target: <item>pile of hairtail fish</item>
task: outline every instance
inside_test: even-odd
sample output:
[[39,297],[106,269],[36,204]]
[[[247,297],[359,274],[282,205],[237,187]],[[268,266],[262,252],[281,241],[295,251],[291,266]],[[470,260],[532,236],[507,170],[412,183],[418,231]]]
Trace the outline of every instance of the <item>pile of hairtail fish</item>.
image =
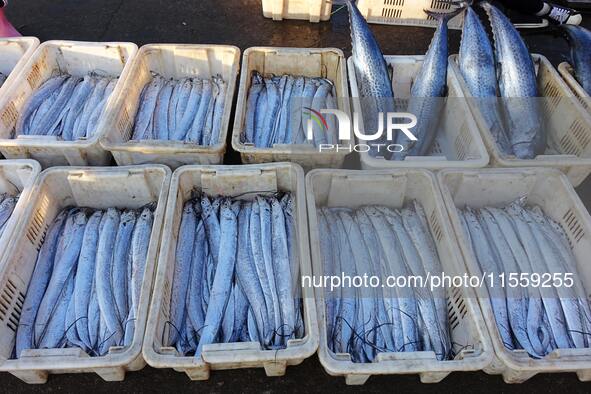
[[294,206],[295,202],[291,194],[287,193],[282,196],[270,197],[257,196],[250,201],[220,197],[211,199],[204,195],[191,199],[184,204],[178,236],[170,303],[170,316],[165,329],[163,342],[176,349],[180,355],[193,355],[200,359],[203,346],[208,344],[250,341],[259,343],[263,349],[284,349],[289,339],[302,338],[304,334],[300,289],[298,285],[299,264]]
[[92,356],[104,356],[112,346],[129,346],[134,339],[135,325],[153,221],[153,203],[141,209],[134,210],[70,208],[62,211],[48,228],[43,244],[40,249],[24,302],[17,332],[15,355],[19,359],[23,350],[74,347],[80,348]]
[[118,80],[117,78],[103,77],[92,74],[87,75],[82,78],[65,74],[52,77],[43,83],[30,97],[24,106],[16,125],[16,135],[40,135],[56,137],[61,140],[72,141],[91,138],[95,134],[97,126],[109,98]]
[[546,287],[533,285],[526,287],[492,286],[487,282],[489,297],[500,337],[506,348],[510,350],[524,349],[532,358],[542,358],[556,349],[575,348],[587,348],[591,343],[591,309],[577,269],[577,264],[566,235],[560,225],[544,213],[539,206],[529,207],[521,200],[503,207],[467,208],[458,211],[473,255],[484,273],[498,276],[503,273],[542,273],[571,273],[574,286]]
[[0,197],[0,238],[5,230],[6,225],[12,214],[18,201],[18,197],[12,196],[3,193]]
[[222,123],[227,86],[220,75],[209,79],[190,78],[176,79],[171,79],[155,74],[152,80],[144,86],[139,99],[139,106],[135,119],[131,140],[145,140],[176,141],[205,146],[213,146],[220,143]]
[[470,94],[475,100],[501,153],[506,156],[514,156],[520,159],[532,159],[546,151],[546,133],[544,128],[540,95],[534,62],[523,39],[510,21],[499,9],[487,2],[481,2],[477,4],[487,12],[490,21],[494,38],[494,48],[483,25],[475,11],[470,7],[466,8],[461,44],[459,54],[459,68]]
[[[359,288],[343,286],[331,292],[325,289],[327,339],[329,348],[336,353],[350,353],[353,362],[359,363],[372,362],[379,352],[397,352],[433,351],[438,360],[452,359],[454,355],[449,327],[446,295],[443,287],[432,291],[427,287],[369,287]],[[318,208],[320,245],[325,275],[373,275],[382,278],[392,275],[399,277],[414,275],[425,277],[427,272],[435,275],[442,272],[441,262],[422,206],[415,201],[402,209],[396,210],[380,206],[366,206],[355,210],[344,208]]]
[[317,147],[323,144],[338,144],[338,127],[334,116],[326,116],[326,130],[321,123],[312,121],[312,138],[308,138],[308,124],[312,116],[324,109],[338,109],[336,93],[333,82],[325,78],[313,78],[287,75],[263,77],[256,70],[252,76],[251,86],[248,93],[245,124],[241,142],[251,143],[260,148],[269,148],[277,144],[311,144]]

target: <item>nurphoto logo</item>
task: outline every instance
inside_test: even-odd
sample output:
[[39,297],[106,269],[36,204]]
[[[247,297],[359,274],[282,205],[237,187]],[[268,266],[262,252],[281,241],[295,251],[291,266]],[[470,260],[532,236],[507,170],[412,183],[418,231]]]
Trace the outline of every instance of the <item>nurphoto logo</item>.
[[[333,133],[337,131],[330,128],[325,115],[335,116],[338,122],[333,124],[338,126],[338,139],[342,143],[330,144],[319,144],[318,148],[320,152],[325,151],[344,151],[367,152],[374,150],[379,153],[386,151],[392,153],[402,152],[405,148],[403,145],[389,142],[394,141],[394,131],[402,131],[410,141],[418,140],[411,131],[418,123],[417,118],[414,114],[403,112],[389,112],[384,115],[381,111],[378,115],[378,126],[376,131],[365,132],[360,125],[361,114],[354,112],[352,121],[348,114],[338,109],[322,109],[318,111],[305,107],[308,112],[303,113],[311,117],[307,120],[307,133],[306,138],[310,141],[314,141],[314,123],[322,132]],[[350,130],[353,130],[354,135],[359,143],[355,143]],[[349,146],[345,143],[349,141]]]

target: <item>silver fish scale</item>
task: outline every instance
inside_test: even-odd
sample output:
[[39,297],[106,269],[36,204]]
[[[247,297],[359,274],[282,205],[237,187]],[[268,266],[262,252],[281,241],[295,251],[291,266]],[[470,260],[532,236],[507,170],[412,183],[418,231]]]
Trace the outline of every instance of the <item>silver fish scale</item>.
[[347,2],[349,12],[351,31],[351,36],[353,47],[353,58],[357,75],[360,81],[360,93],[361,97],[393,97],[392,87],[388,72],[387,64],[376,40],[367,23],[353,2]]
[[459,67],[472,97],[482,98],[497,97],[497,80],[495,68],[494,52],[488,36],[478,16],[470,6],[466,11],[464,18],[461,42],[459,52]]

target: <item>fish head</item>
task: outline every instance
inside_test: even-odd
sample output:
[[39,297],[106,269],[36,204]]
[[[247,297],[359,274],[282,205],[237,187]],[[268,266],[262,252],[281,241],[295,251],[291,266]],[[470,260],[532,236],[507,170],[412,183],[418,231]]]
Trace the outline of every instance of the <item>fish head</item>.
[[135,210],[126,210],[121,216],[121,223],[125,224],[124,225],[135,221],[137,216]]
[[85,210],[80,210],[74,215],[73,220],[74,224],[78,225],[82,225],[86,223],[87,219],[87,214]]
[[151,221],[153,216],[153,208],[149,207],[145,207],[142,211],[140,218],[142,220],[147,221]]
[[519,143],[513,145],[513,150],[516,157],[520,159],[531,159],[535,158],[534,145],[530,143]]

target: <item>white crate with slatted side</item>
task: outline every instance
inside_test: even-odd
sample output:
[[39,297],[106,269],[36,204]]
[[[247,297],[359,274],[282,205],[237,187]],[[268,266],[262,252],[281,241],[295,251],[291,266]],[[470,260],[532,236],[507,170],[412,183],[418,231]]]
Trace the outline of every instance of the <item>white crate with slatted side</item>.
[[[240,51],[237,47],[226,45],[178,44],[149,44],[141,47],[130,67],[129,77],[123,83],[120,94],[115,102],[104,115],[105,120],[101,124],[99,131],[101,138],[100,142],[104,149],[111,152],[118,166],[153,163],[166,165],[173,169],[188,164],[221,164],[227,147],[226,140],[239,69]],[[136,114],[139,109],[142,90],[153,78],[153,73],[157,73],[166,78],[182,79],[187,78],[209,79],[219,74],[227,85],[218,142],[210,146],[205,146],[170,140],[131,140]]]
[[[260,163],[289,161],[301,165],[306,171],[315,168],[341,168],[349,152],[345,149],[338,150],[334,149],[320,151],[318,147],[311,144],[275,144],[270,148],[257,147],[251,143],[244,142],[244,138],[247,110],[247,101],[252,79],[252,72],[256,71],[265,76],[289,74],[295,76],[303,76],[311,78],[320,77],[328,79],[333,82],[339,109],[347,114],[350,113],[349,93],[347,87],[346,61],[342,51],[335,48],[290,48],[268,47],[253,47],[248,49],[243,53],[242,69],[232,137],[232,146],[235,151],[239,152],[243,163],[254,164]],[[341,141],[341,145],[345,145],[345,141]],[[294,97],[294,100],[302,99]]]
[[155,368],[167,368],[186,373],[191,380],[208,380],[211,371],[244,368],[264,368],[267,376],[283,376],[288,366],[299,364],[316,352],[318,344],[318,330],[313,289],[302,288],[304,338],[288,339],[286,348],[277,350],[263,350],[258,342],[215,343],[203,346],[202,360],[191,356],[180,356],[174,347],[166,346],[165,339],[173,328],[170,324],[170,310],[178,234],[184,203],[193,197],[195,192],[204,193],[210,196],[238,196],[245,200],[251,200],[258,194],[266,195],[281,192],[291,192],[295,201],[294,216],[296,221],[300,270],[301,275],[311,275],[303,169],[294,163],[268,163],[262,164],[223,166],[183,166],[173,173],[155,282],[154,291],[143,349],[144,357],[149,365]]
[[[448,275],[463,275],[465,270],[453,231],[433,173],[429,171],[417,169],[377,170],[367,171],[316,169],[306,175],[306,188],[311,252],[314,276],[321,277],[325,275],[323,264],[320,237],[326,235],[319,233],[317,209],[321,207],[336,208],[340,207],[356,209],[368,205],[379,205],[397,209],[416,200],[425,210],[430,231],[433,237],[443,270]],[[349,354],[336,354],[329,348],[327,334],[325,293],[323,288],[316,287],[316,296],[318,319],[320,331],[319,360],[329,375],[345,377],[347,384],[363,384],[373,375],[419,374],[422,383],[437,383],[453,372],[481,370],[490,366],[493,358],[493,351],[473,289],[463,287],[451,287],[446,289],[451,338],[454,348],[455,358],[439,362],[433,352],[394,352],[380,353],[372,363],[353,363]]]
[[[30,199],[22,215],[22,220],[10,241],[0,264],[0,371],[8,372],[28,383],[45,383],[51,374],[74,373],[95,373],[107,381],[119,381],[125,378],[126,372],[140,370],[146,365],[141,352],[152,290],[153,276],[155,269],[171,174],[170,169],[161,165],[146,165],[125,167],[55,167],[42,172],[33,186]],[[17,329],[24,301],[41,246],[51,223],[63,209],[74,206],[98,209],[116,208],[136,209],[156,201],[150,244],[147,254],[136,319],[135,334],[130,346],[124,347],[111,347],[105,356],[92,357],[80,348],[34,349],[23,350],[19,359],[13,358]]]
[[[504,169],[456,170],[445,170],[438,173],[438,181],[447,210],[469,274],[480,276],[480,267],[471,251],[471,242],[465,233],[458,211],[468,206],[476,209],[488,206],[503,207],[519,199],[525,199],[527,204],[540,207],[544,213],[559,223],[567,237],[575,257],[578,274],[585,288],[585,294],[591,294],[591,269],[589,263],[591,252],[591,217],[566,176],[558,170],[544,168]],[[541,359],[533,359],[523,350],[507,350],[499,334],[489,297],[479,297],[478,301],[492,341],[496,356],[493,364],[484,371],[491,374],[501,374],[506,383],[520,383],[540,373],[576,372],[581,381],[591,381],[591,349],[557,349]],[[548,272],[543,261],[530,261],[534,264],[533,272],[543,273]]]
[[[47,131],[38,131],[32,136],[15,136],[15,126],[26,104],[35,91],[48,79],[59,74],[66,74],[82,77],[92,72],[119,79],[111,95],[105,105],[105,114],[113,104],[128,73],[130,60],[134,57],[138,48],[134,43],[108,42],[46,41],[37,48],[15,78],[13,82],[0,98],[0,152],[7,158],[31,158],[36,160],[45,168],[64,165],[81,166],[91,165],[97,166],[110,164],[111,155],[99,145],[100,135],[95,131],[91,138],[72,141],[66,141],[53,137],[44,135]],[[100,123],[104,118],[99,120],[96,129],[101,130]]]

